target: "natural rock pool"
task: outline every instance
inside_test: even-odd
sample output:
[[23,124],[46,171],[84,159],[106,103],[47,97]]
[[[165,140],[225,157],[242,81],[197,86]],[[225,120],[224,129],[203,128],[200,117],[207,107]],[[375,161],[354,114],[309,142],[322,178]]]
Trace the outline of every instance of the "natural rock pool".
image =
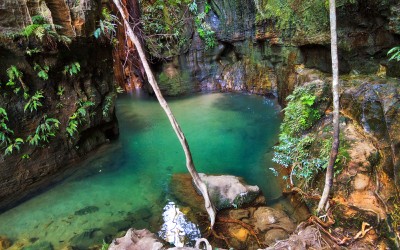
[[[25,246],[33,245],[41,249],[51,249],[50,244],[56,249],[71,245],[83,250],[94,244],[101,244],[104,238],[110,237],[130,227],[147,228],[155,233],[161,228],[163,207],[174,198],[169,193],[171,174],[186,172],[184,155],[180,145],[165,115],[154,98],[137,93],[121,96],[118,101],[117,110],[121,134],[119,140],[107,146],[80,166],[74,173],[57,185],[12,209],[0,214],[0,234],[9,238],[14,242],[13,249],[19,249]],[[274,100],[259,96],[227,93],[215,93],[168,99],[169,103],[187,137],[197,170],[209,174],[229,174],[243,177],[247,183],[260,186],[268,201],[278,198],[281,193],[276,180],[269,169],[272,165],[272,146],[276,143],[280,124],[279,107]]]

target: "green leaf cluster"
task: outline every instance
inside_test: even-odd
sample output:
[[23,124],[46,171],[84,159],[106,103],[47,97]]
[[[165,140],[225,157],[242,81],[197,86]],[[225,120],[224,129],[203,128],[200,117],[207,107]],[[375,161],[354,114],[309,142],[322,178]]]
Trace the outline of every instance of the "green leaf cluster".
[[43,106],[42,102],[40,101],[44,98],[43,91],[44,90],[37,90],[33,96],[31,96],[31,97],[27,103],[25,104],[24,108],[24,112],[27,110],[31,111],[29,112],[37,111],[37,108]]
[[12,142],[11,138],[9,137],[15,132],[9,128],[7,124],[8,120],[8,116],[6,111],[4,108],[0,107],[0,147],[5,146],[6,146]]
[[41,42],[45,43],[52,46],[53,48],[56,47],[55,42],[61,42],[68,45],[71,41],[71,39],[63,35],[59,35],[56,30],[62,28],[62,26],[49,23],[43,16],[39,15],[34,15],[36,16],[32,16],[32,24],[28,25],[21,31],[21,35],[22,35],[28,38],[34,38]]
[[48,80],[49,76],[48,77],[49,68],[50,70],[49,66],[45,65],[43,67],[36,63],[35,62],[34,69],[36,71],[38,71],[38,77],[44,80]]
[[112,14],[111,13],[107,8],[103,8],[102,11],[102,19],[99,20],[99,27],[95,30],[93,34],[96,39],[100,38],[102,35],[108,38],[112,42],[113,42],[116,35],[116,30],[118,22],[119,24],[118,17]]
[[42,144],[48,143],[50,138],[55,136],[57,131],[58,131],[60,123],[58,119],[47,117],[47,115],[45,115],[42,120],[42,121],[38,126],[34,134],[27,137],[26,142],[33,146],[38,146]]
[[394,47],[388,51],[387,55],[389,56],[389,61],[395,61],[399,62],[400,60],[400,46],[396,46],[398,47]]
[[68,126],[67,124],[66,130],[67,134],[71,137],[73,137],[76,132],[77,134],[79,125],[83,124],[84,121],[86,121],[87,111],[88,107],[94,106],[94,103],[90,101],[84,101],[80,99],[77,103],[76,102],[77,107],[76,111],[69,117]]
[[205,43],[206,49],[210,49],[216,46],[216,40],[215,33],[211,27],[207,22],[206,24],[205,18],[207,14],[211,9],[211,6],[207,3],[209,2],[205,2],[204,12],[198,12],[198,10],[196,0],[192,0],[194,1],[189,5],[189,9],[195,16],[195,23],[197,30],[198,33],[200,37]]
[[74,62],[70,64],[65,66],[64,69],[64,74],[69,74],[71,76],[76,75],[80,72],[81,68],[79,62]]

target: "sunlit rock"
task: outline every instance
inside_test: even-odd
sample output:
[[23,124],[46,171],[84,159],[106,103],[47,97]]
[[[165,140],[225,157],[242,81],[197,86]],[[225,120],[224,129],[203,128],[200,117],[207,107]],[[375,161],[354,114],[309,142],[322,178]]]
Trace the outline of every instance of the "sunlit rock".
[[173,202],[169,202],[164,208],[163,217],[164,223],[161,229],[158,234],[162,238],[166,241],[178,247],[182,247],[186,245],[192,245],[196,239],[201,238],[200,230],[197,225],[189,221],[185,215]]
[[219,210],[227,208],[236,208],[240,207],[244,204],[247,204],[253,201],[260,194],[260,190],[258,186],[245,185],[241,178],[234,176],[228,175],[210,176],[200,173],[200,177],[205,183],[208,189],[209,194],[212,201],[217,209]]

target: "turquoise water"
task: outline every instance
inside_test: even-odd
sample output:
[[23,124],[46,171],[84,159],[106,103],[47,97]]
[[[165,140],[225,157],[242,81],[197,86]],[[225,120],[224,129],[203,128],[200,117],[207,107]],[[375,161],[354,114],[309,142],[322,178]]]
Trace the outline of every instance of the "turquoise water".
[[[89,245],[96,243],[101,244],[103,238],[107,238],[129,227],[141,228],[146,227],[155,232],[159,230],[162,223],[162,209],[167,203],[170,176],[174,173],[186,172],[184,154],[166,117],[154,98],[136,93],[119,97],[117,105],[117,114],[119,121],[121,134],[119,140],[108,145],[86,162],[79,166],[79,170],[62,182],[49,190],[0,215],[0,234],[8,237],[15,243],[12,249],[17,249],[32,244],[51,243],[56,250],[65,246],[74,245],[84,249]],[[269,201],[281,196],[276,179],[268,168],[272,166],[271,148],[276,142],[280,123],[279,110],[274,100],[255,95],[213,93],[180,98],[168,99],[169,103],[189,142],[197,170],[208,174],[229,174],[241,176],[250,184],[260,186]]]

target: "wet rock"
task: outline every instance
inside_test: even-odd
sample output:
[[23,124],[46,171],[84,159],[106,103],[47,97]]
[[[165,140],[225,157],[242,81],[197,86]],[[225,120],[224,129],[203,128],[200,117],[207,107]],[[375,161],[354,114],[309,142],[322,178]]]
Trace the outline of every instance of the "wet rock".
[[261,231],[267,231],[268,229],[275,228],[277,228],[271,225],[275,225],[283,229],[288,232],[292,232],[294,231],[296,226],[295,225],[285,213],[285,212],[268,207],[259,207],[254,213],[254,217],[255,223],[254,221],[255,228]]
[[103,239],[107,236],[99,229],[94,228],[86,231],[71,238],[70,243],[71,246],[78,249],[88,249],[92,246],[99,243],[99,242],[103,242]]
[[120,238],[114,239],[109,248],[109,250],[137,250],[150,249],[155,250],[162,249],[163,245],[156,237],[155,235],[146,229],[140,230],[129,229],[125,236]]
[[250,212],[248,210],[242,209],[236,209],[238,210],[234,209],[236,210],[230,210],[229,212],[229,216],[234,219],[239,220],[246,218],[249,218]]
[[369,184],[370,180],[370,177],[366,175],[362,174],[358,174],[355,176],[354,183],[354,189],[360,191],[366,189]]
[[286,239],[290,236],[289,235],[285,230],[279,229],[271,229],[273,230],[269,230],[268,233],[265,234],[264,243],[267,245],[271,245],[277,241],[280,240]]
[[215,206],[217,210],[228,208],[237,208],[249,203],[253,201],[260,194],[260,190],[258,186],[254,186],[246,185],[242,179],[238,177],[229,175],[223,175],[217,176],[207,175],[200,173],[199,175],[206,185],[208,189],[210,197]]
[[75,215],[80,216],[89,214],[97,212],[99,209],[98,207],[94,206],[88,206],[84,208],[74,212]]
[[4,250],[8,248],[12,245],[12,243],[8,238],[4,236],[0,236],[0,250]]
[[47,242],[38,242],[34,244],[26,247],[22,248],[22,250],[52,250],[54,249],[51,243]]

